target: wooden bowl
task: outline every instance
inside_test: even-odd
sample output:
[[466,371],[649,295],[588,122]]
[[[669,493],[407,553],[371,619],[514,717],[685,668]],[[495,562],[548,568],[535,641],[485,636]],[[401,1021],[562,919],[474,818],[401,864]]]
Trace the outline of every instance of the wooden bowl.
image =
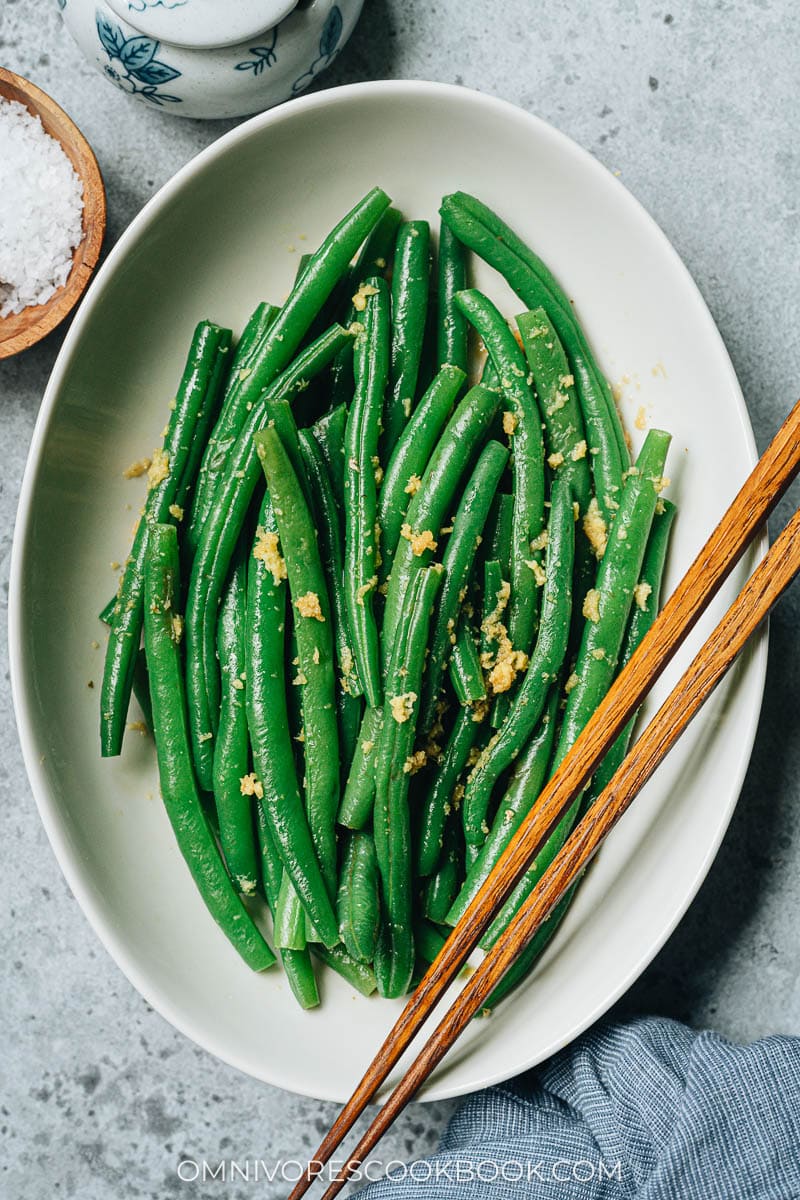
[[83,237],[73,253],[73,264],[66,282],[45,304],[28,306],[18,313],[0,318],[0,359],[9,357],[33,345],[54,329],[70,312],[86,288],[98,260],[106,226],[106,199],[102,177],[95,157],[87,141],[66,113],[43,91],[25,79],[0,67],[0,97],[23,104],[34,115],[39,117],[46,132],[59,142],[83,185]]

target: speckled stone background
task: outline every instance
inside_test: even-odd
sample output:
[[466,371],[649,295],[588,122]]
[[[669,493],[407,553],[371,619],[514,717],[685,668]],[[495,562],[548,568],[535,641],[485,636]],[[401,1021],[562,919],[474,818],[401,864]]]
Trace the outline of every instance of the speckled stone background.
[[[458,83],[500,95],[542,116],[583,144],[615,171],[658,220],[689,265],[721,329],[743,386],[760,448],[797,395],[800,367],[797,260],[800,162],[797,140],[800,9],[790,0],[669,0],[667,5],[640,0],[480,1],[476,0],[367,0],[361,25],[325,84],[386,77],[417,77]],[[140,999],[97,942],[65,885],[41,828],[21,761],[8,690],[4,683],[0,740],[0,969],[3,978],[0,1005],[0,1199],[11,1200],[190,1197],[194,1200],[280,1195],[278,1184],[180,1183],[175,1169],[182,1158],[294,1159],[306,1157],[333,1116],[333,1108],[262,1086],[225,1067],[176,1033]],[[731,829],[704,888],[673,938],[619,1007],[624,1011],[664,1013],[747,1040],[774,1031],[800,1033],[800,786],[800,684],[796,654],[800,593],[792,595],[773,619],[767,698],[751,769]],[[82,59],[61,24],[56,5],[37,0],[1,0],[0,63],[38,82],[70,112],[96,149],[109,192],[109,247],[156,188],[231,124],[178,121],[144,109],[111,89]],[[32,425],[62,335],[58,331],[40,346],[0,366],[0,566],[3,607],[16,502]],[[434,1145],[451,1105],[412,1106],[383,1145],[383,1159],[419,1157]],[[2,645],[2,677],[8,680],[6,645]]]

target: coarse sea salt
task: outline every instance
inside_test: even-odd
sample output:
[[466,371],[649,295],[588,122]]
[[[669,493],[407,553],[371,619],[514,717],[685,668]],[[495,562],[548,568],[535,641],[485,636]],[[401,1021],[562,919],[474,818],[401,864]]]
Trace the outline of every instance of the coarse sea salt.
[[80,180],[59,143],[46,133],[38,117],[33,116],[22,104],[0,98],[0,316],[5,317],[31,305],[42,305],[65,283],[72,265],[72,253],[82,237],[83,190]]

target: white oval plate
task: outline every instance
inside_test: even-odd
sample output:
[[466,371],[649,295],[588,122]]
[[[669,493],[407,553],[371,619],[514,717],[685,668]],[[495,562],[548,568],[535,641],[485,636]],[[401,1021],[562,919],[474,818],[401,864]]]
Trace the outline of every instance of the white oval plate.
[[[143,488],[122,478],[122,469],[157,443],[194,323],[204,315],[239,329],[258,299],[283,300],[298,260],[373,183],[382,184],[406,213],[435,220],[441,194],[461,188],[481,196],[535,246],[567,286],[611,380],[627,379],[622,407],[637,443],[636,415],[674,432],[670,493],[681,507],[670,558],[668,586],[674,585],[749,471],[756,452],[743,400],[725,349],[695,284],[656,225],[616,179],[567,137],[509,104],[460,88],[427,83],[385,82],[340,88],[302,99],[245,123],[199,155],[151,200],[117,244],[89,291],[59,354],[36,427],[21,496],[11,576],[10,648],[16,712],[30,780],[50,839],[70,886],[109,952],[148,1002],[184,1033],[222,1059],[266,1082],[320,1098],[344,1101],[399,1010],[399,1004],[361,997],[326,971],[321,1009],[301,1014],[278,971],[251,975],[206,913],[180,857],[158,796],[151,741],[129,732],[121,760],[100,761],[97,729],[102,632],[95,616],[116,584],[110,562],[123,559]],[[698,718],[600,854],[557,939],[529,983],[490,1018],[474,1023],[426,1089],[429,1100],[464,1093],[515,1074],[552,1054],[602,1014],[652,959],[688,906],[715,855],[736,801],[751,750],[763,686],[766,644],[763,638]],[[476,277],[511,316],[521,306],[490,271],[480,268]],[[712,607],[716,620],[751,564],[746,563]],[[652,696],[650,712],[678,671],[674,667]]]

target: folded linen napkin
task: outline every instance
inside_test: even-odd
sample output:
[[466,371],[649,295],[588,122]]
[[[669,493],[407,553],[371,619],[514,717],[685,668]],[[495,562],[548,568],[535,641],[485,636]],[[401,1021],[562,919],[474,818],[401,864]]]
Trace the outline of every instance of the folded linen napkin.
[[530,1200],[771,1200],[800,1198],[800,1038],[772,1036],[746,1046],[735,1045],[712,1032],[697,1033],[674,1021],[650,1018],[619,1025],[599,1025],[533,1072],[509,1084],[470,1096],[451,1120],[437,1155],[394,1171],[358,1194],[365,1200]]

